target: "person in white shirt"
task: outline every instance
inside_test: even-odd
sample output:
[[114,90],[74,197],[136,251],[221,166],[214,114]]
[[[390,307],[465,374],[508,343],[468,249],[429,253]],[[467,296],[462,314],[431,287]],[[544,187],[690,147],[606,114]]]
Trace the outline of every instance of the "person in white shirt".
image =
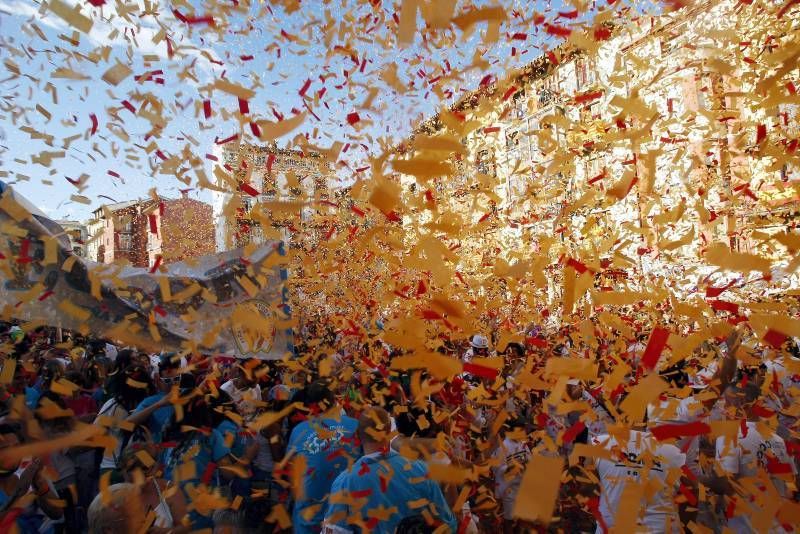
[[251,415],[260,404],[262,400],[261,388],[255,379],[254,370],[250,364],[248,359],[236,365],[235,373],[233,378],[223,383],[220,389],[228,394],[235,403],[240,414],[245,415]]
[[[784,440],[758,415],[761,392],[757,385],[750,383],[732,392],[728,398],[731,405],[746,418],[735,439],[719,436],[716,441],[716,453],[717,465],[724,474],[710,474],[703,482],[712,489],[734,500],[727,526],[735,533],[762,531],[779,533],[786,532],[775,516],[782,499],[791,497],[787,482],[796,482],[797,469],[787,450]],[[743,489],[745,493],[738,494]]]
[[621,443],[611,435],[603,435],[596,438],[594,443],[611,451],[611,459],[598,459],[595,464],[601,488],[599,510],[602,521],[598,522],[597,533],[607,532],[614,527],[620,508],[622,497],[628,487],[634,485],[642,485],[641,502],[637,515],[637,530],[644,530],[651,533],[681,533],[681,520],[678,506],[674,499],[680,484],[691,484],[681,473],[686,457],[675,445],[660,443],[642,425],[630,431],[627,442]]
[[503,440],[493,454],[493,458],[497,464],[492,468],[495,484],[495,494],[502,506],[504,525],[504,532],[515,532],[515,522],[512,514],[516,498],[522,479],[526,464],[530,458],[531,452],[527,444],[521,438],[525,436],[523,420],[516,420],[508,423],[509,429],[503,433]]

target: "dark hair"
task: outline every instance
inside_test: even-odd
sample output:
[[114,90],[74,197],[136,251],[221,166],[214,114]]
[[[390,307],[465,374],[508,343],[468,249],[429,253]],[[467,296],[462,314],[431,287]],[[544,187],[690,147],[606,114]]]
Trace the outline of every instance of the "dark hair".
[[[116,399],[119,403],[129,411],[133,409],[145,398],[151,394],[152,390],[152,383],[149,375],[147,371],[143,366],[134,364],[109,376],[109,380],[107,388],[112,397]],[[131,384],[130,380],[144,384],[146,386],[142,387]]]
[[335,401],[334,395],[325,382],[319,380],[310,384],[306,387],[305,404],[308,407],[317,406],[321,411],[325,411],[334,405]]
[[174,351],[169,353],[164,353],[159,356],[159,360],[158,367],[159,371],[166,369],[177,369],[181,367],[181,360]]
[[4,435],[13,434],[17,436],[21,441],[22,437],[22,433],[21,429],[18,425],[14,424],[6,423],[0,423],[0,435]]
[[114,371],[125,369],[130,366],[133,362],[133,357],[135,353],[133,349],[126,348],[119,351],[116,358],[114,362]]

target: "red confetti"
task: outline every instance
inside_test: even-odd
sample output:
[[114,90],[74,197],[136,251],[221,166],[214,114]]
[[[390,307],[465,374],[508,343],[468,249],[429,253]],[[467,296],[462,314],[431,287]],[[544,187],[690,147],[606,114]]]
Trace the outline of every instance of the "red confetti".
[[605,26],[601,25],[594,29],[593,36],[596,41],[603,41],[608,40],[611,36],[612,32],[610,28]]
[[249,104],[247,100],[239,98],[238,101],[239,110],[240,114],[244,115],[249,113]]
[[738,316],[739,309],[739,305],[735,303],[722,300],[713,300],[709,302],[713,310],[722,311],[726,311],[731,313]]
[[242,183],[240,186],[240,190],[251,196],[256,197],[260,194],[256,189],[249,184],[247,183]]
[[152,213],[148,215],[149,227],[151,233],[153,234],[157,234],[158,232],[158,228],[157,219],[155,214]]
[[512,96],[518,91],[518,88],[514,86],[511,86],[505,93],[503,96],[502,100],[505,101],[509,99]]
[[311,80],[309,79],[308,78],[302,87],[299,92],[299,96],[304,97],[311,84]]
[[489,379],[495,379],[500,372],[496,369],[495,369],[481,365],[469,363],[463,363],[463,372],[474,375],[478,377]]
[[569,444],[573,442],[578,436],[582,432],[587,428],[584,422],[579,420],[563,433],[562,440],[563,444]]
[[666,329],[657,327],[653,329],[641,361],[643,367],[648,370],[654,369],[657,364],[662,352],[666,345],[670,332]]
[[347,115],[347,120],[348,124],[352,126],[359,122],[360,121],[360,117],[358,113],[356,112],[352,112]]
[[550,35],[556,36],[565,38],[570,36],[572,32],[571,29],[563,26],[546,23],[545,26],[545,31]]
[[657,440],[662,441],[670,439],[688,436],[695,436],[708,434],[712,431],[708,424],[701,422],[694,422],[683,424],[667,424],[655,426],[651,430],[652,434]]
[[91,112],[90,117],[92,124],[90,135],[94,135],[97,131],[99,124],[98,120],[95,114]]
[[756,144],[761,144],[767,137],[767,130],[766,125],[762,124],[758,124],[757,129]]
[[780,349],[788,337],[782,333],[772,329],[768,329],[764,336],[763,335],[763,340],[769,344],[776,349]]

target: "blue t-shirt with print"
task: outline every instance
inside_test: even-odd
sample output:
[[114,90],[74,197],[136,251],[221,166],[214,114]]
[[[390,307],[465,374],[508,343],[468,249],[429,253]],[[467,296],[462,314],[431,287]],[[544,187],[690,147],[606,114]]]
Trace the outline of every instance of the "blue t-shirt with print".
[[[187,471],[192,475],[180,480],[179,485],[189,503],[192,499],[189,487],[196,487],[201,484],[210,463],[218,463],[230,453],[230,449],[225,445],[224,438],[218,429],[214,429],[207,435],[198,431],[193,431],[187,442],[181,443],[179,449],[171,451],[171,457],[166,466],[164,475],[167,480],[173,480],[176,467],[187,462],[193,462],[193,469],[180,472],[186,476]],[[189,514],[192,531],[213,528],[214,524],[209,515],[204,515],[193,509]],[[205,482],[208,486],[212,487],[220,485],[219,469],[214,469]]]
[[[295,502],[292,516],[294,532],[302,534],[318,532],[324,516],[324,506],[326,498],[335,479],[341,473],[359,456],[361,447],[356,437],[358,421],[345,415],[338,418],[314,418],[301,422],[293,429],[289,439],[287,450],[305,458],[306,464],[306,474],[303,480],[303,499]],[[316,507],[313,514],[304,514],[311,517],[304,517],[303,511],[310,507]]]
[[[451,532],[457,532],[457,522],[438,484],[429,478],[427,466],[421,461],[411,461],[394,451],[386,453],[373,453],[360,458],[351,468],[339,475],[333,484],[325,515],[325,522],[357,533],[362,532],[393,534],[401,520],[421,514],[426,509],[437,524],[431,526],[431,532],[441,524],[446,524]],[[408,503],[427,501],[425,506],[412,509]],[[378,520],[381,514],[373,512],[394,510],[388,517]],[[357,525],[365,525],[365,529]]]

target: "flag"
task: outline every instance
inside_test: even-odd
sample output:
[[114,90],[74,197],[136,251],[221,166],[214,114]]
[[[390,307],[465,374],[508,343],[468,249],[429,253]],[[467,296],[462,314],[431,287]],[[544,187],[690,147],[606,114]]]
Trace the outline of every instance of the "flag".
[[148,352],[173,351],[190,351],[204,354],[277,359],[293,351],[293,333],[287,295],[284,245],[279,241],[268,242],[254,250],[238,249],[185,262],[170,264],[158,271],[116,264],[99,264],[76,256],[63,229],[5,184],[0,181],[0,306],[3,320],[18,319],[32,323],[64,328],[115,342],[121,346],[131,345]]

